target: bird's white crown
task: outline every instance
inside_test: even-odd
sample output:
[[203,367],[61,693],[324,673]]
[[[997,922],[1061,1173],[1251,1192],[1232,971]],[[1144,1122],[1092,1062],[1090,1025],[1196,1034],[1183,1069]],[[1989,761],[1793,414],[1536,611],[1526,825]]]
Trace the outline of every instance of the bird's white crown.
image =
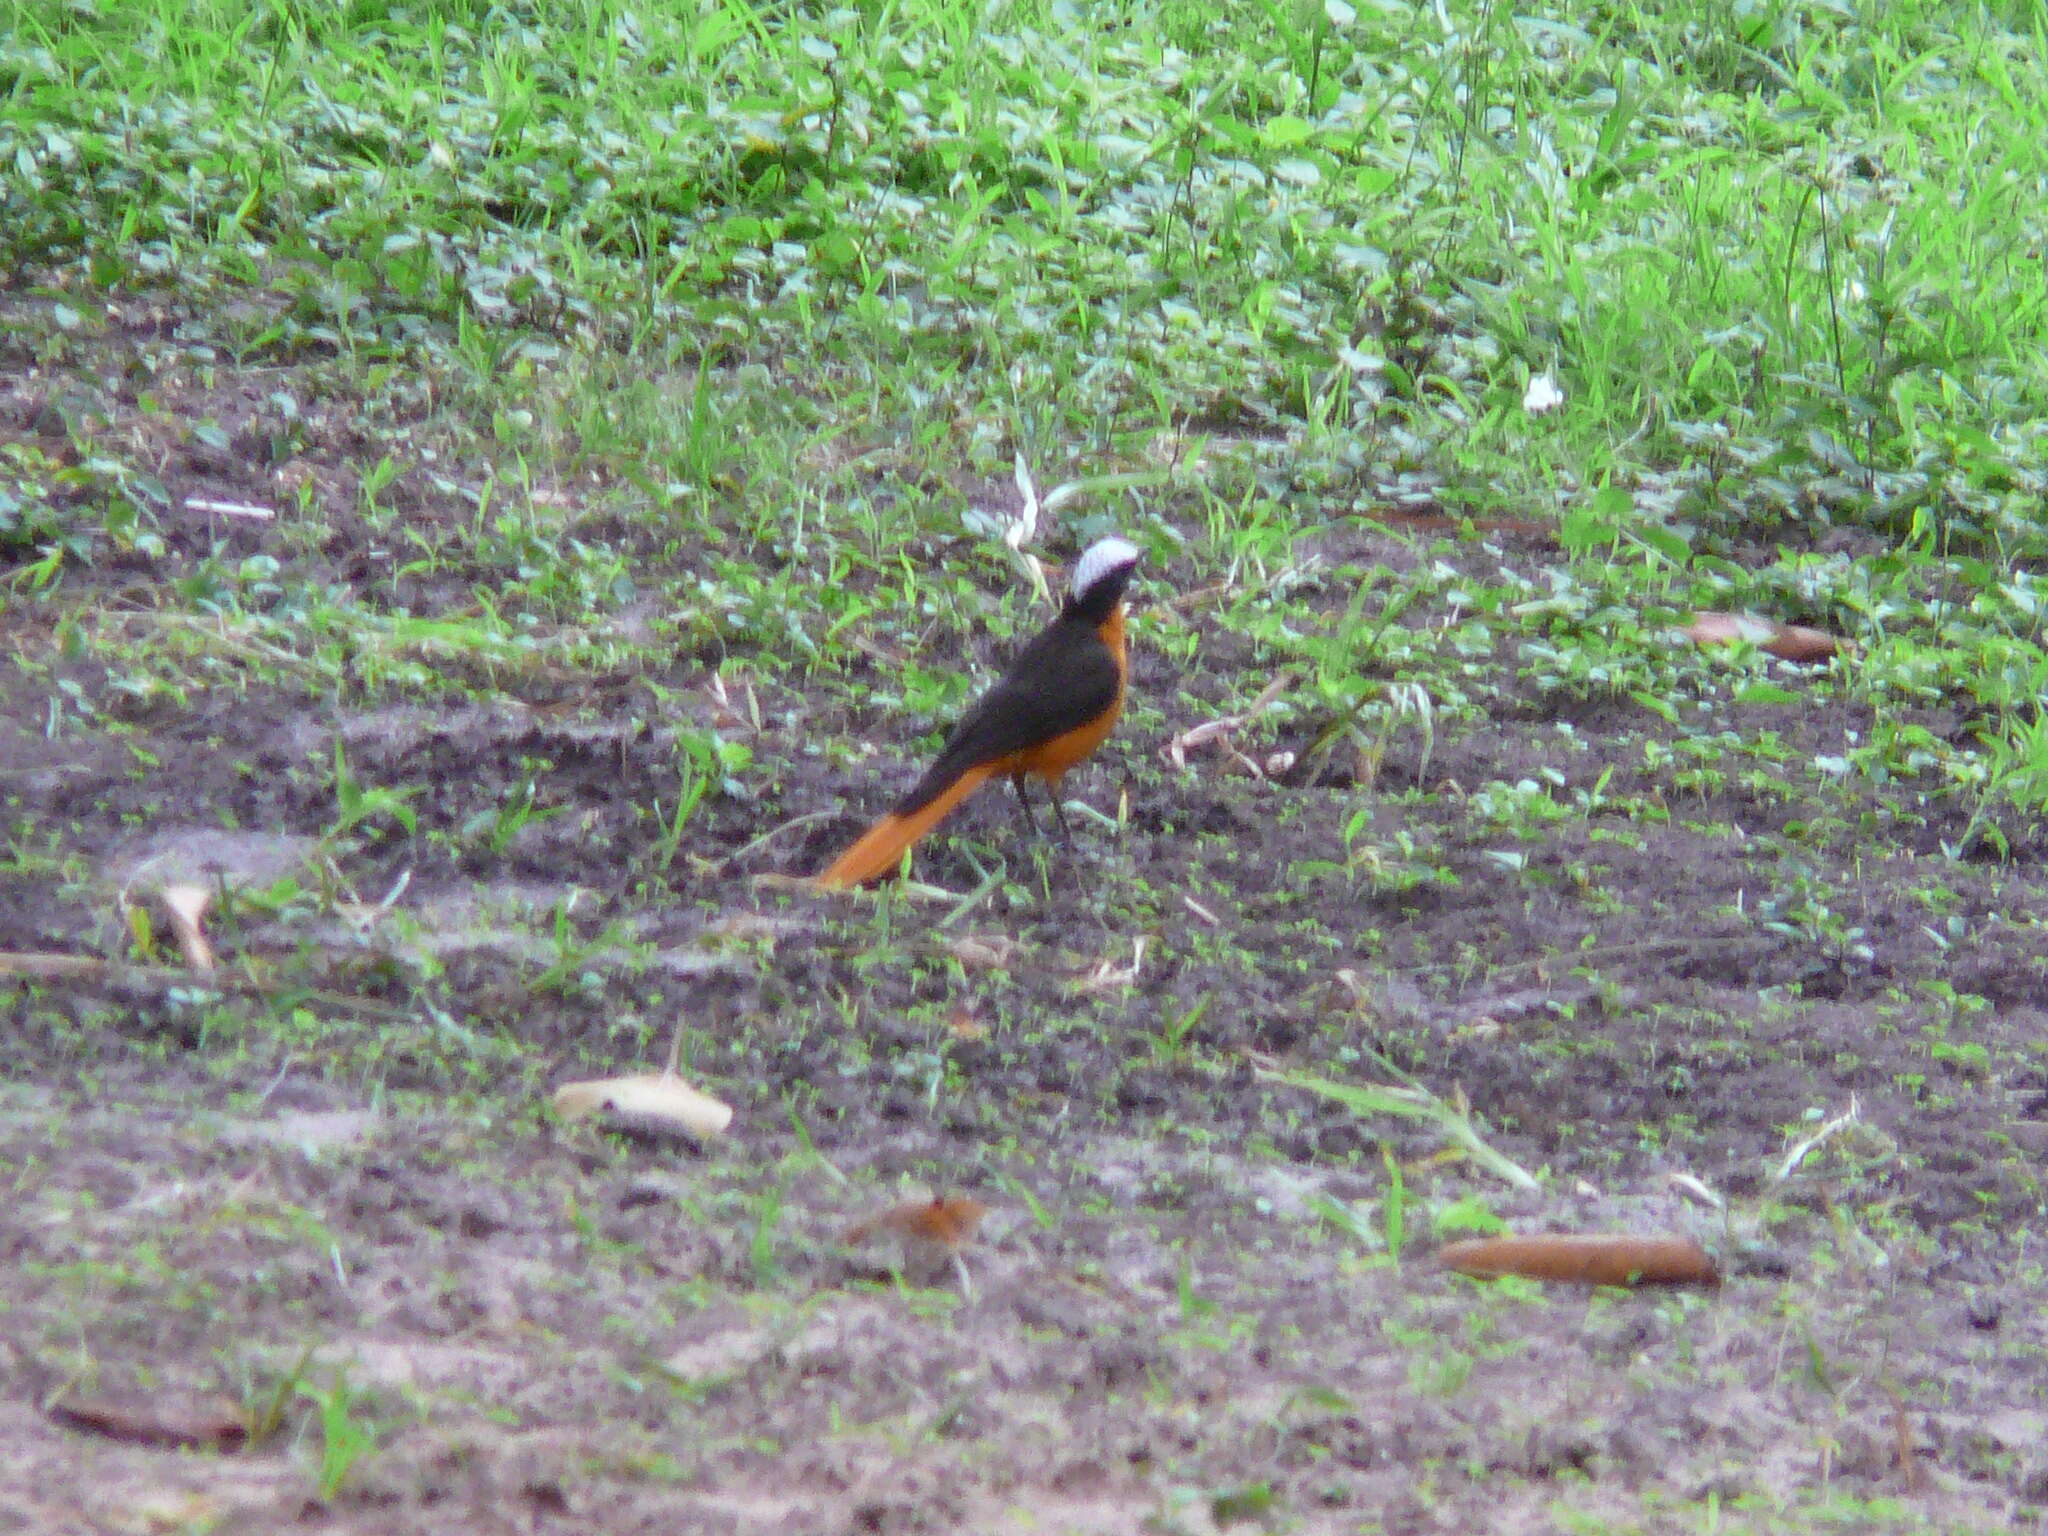
[[1097,582],[1117,569],[1132,567],[1137,563],[1140,553],[1136,546],[1121,537],[1109,537],[1098,541],[1083,552],[1074,566],[1070,589],[1073,597],[1078,600]]

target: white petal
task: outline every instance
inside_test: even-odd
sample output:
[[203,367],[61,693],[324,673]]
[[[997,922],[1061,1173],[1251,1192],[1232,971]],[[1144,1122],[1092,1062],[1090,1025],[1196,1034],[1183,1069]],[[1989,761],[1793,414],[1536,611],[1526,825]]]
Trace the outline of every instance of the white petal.
[[1523,404],[1525,411],[1532,415],[1541,415],[1560,406],[1565,402],[1565,395],[1551,374],[1547,372],[1532,377],[1524,395]]

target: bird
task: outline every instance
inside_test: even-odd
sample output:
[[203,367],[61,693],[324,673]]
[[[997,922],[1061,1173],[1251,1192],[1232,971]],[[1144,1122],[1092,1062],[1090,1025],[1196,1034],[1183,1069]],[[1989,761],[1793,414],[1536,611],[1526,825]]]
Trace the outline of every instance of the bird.
[[1000,774],[1010,777],[1028,818],[1036,825],[1026,787],[1028,776],[1045,780],[1063,836],[1066,828],[1056,789],[1062,775],[1095,751],[1109,735],[1123,708],[1127,676],[1123,598],[1141,553],[1122,537],[1107,537],[1092,544],[1078,557],[1060,614],[1020,652],[1007,671],[958,722],[936,760],[899,803],[813,879],[823,889],[850,889],[895,869],[906,851],[985,781]]

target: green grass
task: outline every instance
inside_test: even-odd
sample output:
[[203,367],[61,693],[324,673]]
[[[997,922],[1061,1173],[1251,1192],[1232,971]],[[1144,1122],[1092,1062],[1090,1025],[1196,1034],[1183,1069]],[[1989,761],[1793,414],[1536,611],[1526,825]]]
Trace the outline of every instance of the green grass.
[[[320,346],[366,369],[433,352],[468,389],[467,409],[510,447],[624,475],[675,513],[802,557],[815,534],[875,560],[937,507],[807,508],[817,485],[767,466],[827,446],[901,475],[1022,454],[1041,469],[1129,454],[1191,422],[1294,437],[1283,485],[1209,486],[1217,515],[1371,499],[1390,469],[1410,469],[1453,513],[1570,514],[1597,484],[1620,488],[1578,533],[1675,555],[1714,550],[1720,528],[1850,519],[1935,547],[2028,544],[2044,377],[2039,199],[2047,155],[2034,36],[1941,7],[1894,6],[1869,19],[1735,7],[1608,7],[1568,22],[1481,5],[1436,15],[1375,7],[1131,5],[1079,15],[1017,4],[972,27],[944,8],[884,7],[814,16],[730,3],[672,16],[610,4],[465,7],[15,6],[1,137],[10,267],[67,268],[100,283],[211,282],[261,291],[231,338],[240,362]],[[1532,420],[1519,407],[1527,380],[1547,370],[1564,386],[1564,408]],[[67,305],[52,355],[91,336],[91,306]]]

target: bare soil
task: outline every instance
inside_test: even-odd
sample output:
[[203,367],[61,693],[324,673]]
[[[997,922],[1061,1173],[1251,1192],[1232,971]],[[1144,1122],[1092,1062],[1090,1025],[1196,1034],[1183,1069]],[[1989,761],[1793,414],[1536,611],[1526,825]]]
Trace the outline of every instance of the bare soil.
[[[913,775],[921,722],[857,703],[888,657],[811,679],[746,631],[622,674],[420,655],[460,684],[358,686],[171,634],[153,594],[212,554],[268,553],[385,611],[460,612],[478,570],[390,582],[391,550],[350,512],[355,484],[396,433],[432,434],[426,401],[314,409],[287,455],[260,471],[171,434],[159,460],[173,510],[165,554],[79,569],[56,601],[0,614],[0,800],[14,856],[0,867],[0,949],[109,956],[103,975],[1,981],[0,1530],[253,1531],[1585,1530],[2034,1528],[2048,1499],[2040,1225],[2048,1084],[2039,848],[2003,864],[1946,859],[1967,807],[1744,775],[1680,796],[1645,752],[1684,733],[1630,701],[1560,697],[1512,682],[1485,726],[1396,734],[1384,761],[1258,779],[1209,752],[1174,770],[1159,749],[1277,667],[1248,640],[1204,630],[1195,662],[1166,660],[1185,617],[1157,600],[1211,578],[1196,561],[1147,573],[1126,728],[1069,789],[1123,824],[1078,817],[1071,851],[1031,841],[990,792],[920,855],[920,878],[964,895],[1008,864],[975,904],[806,896],[751,877],[812,871]],[[1429,1214],[1475,1195],[1520,1230],[1694,1232],[1723,1258],[1718,1293],[1579,1293],[1467,1282],[1432,1267]],[[376,1440],[321,1498],[321,1411],[295,1395],[276,1433],[232,1455],[131,1445],[72,1428],[46,1410],[65,1388],[217,1390],[259,1407],[303,1359],[310,1390],[346,1383]],[[658,1067],[680,1029],[688,1077],[737,1106],[733,1133],[707,1147],[562,1123],[544,1108],[559,1081]],[[1260,1074],[1283,1067],[1464,1095],[1494,1147],[1544,1177],[1541,1194],[1509,1190],[1420,1122],[1367,1119]],[[122,906],[172,869],[238,889],[211,923],[224,971],[132,966]],[[926,1191],[974,1194],[992,1213],[958,1273],[839,1241],[849,1222]],[[0,435],[30,441],[60,388],[144,432],[113,362],[149,342],[142,327],[60,378],[10,358]],[[653,808],[677,795],[675,728],[711,725],[753,750],[740,793],[708,796],[664,869]],[[220,367],[158,376],[157,401],[249,442],[275,380]],[[1331,526],[1321,573],[1292,595],[1306,625],[1343,613],[1358,571],[1419,557],[1378,527]],[[1846,705],[1744,709],[1729,729],[1778,732],[1792,764],[1839,751],[1866,724]],[[411,789],[412,836],[385,817],[334,840],[336,743],[361,784]],[[1590,804],[1526,837],[1487,812],[1483,787],[1529,780]],[[1002,653],[983,631],[934,625],[916,660],[967,670]],[[286,505],[276,523],[217,526],[178,510],[189,495]],[[530,783],[544,811],[493,851],[473,827]],[[420,527],[464,512],[415,469],[390,494]],[[1412,1202],[1400,1261],[1385,1254],[1390,1158]],[[1256,756],[1310,745],[1320,721],[1294,717],[1256,732]],[[1477,542],[1430,552],[1476,570],[1546,555]],[[1853,1105],[1856,1115],[1782,1179],[1787,1151]],[[89,607],[98,640],[80,646],[63,616]],[[279,489],[310,482],[315,530]]]

